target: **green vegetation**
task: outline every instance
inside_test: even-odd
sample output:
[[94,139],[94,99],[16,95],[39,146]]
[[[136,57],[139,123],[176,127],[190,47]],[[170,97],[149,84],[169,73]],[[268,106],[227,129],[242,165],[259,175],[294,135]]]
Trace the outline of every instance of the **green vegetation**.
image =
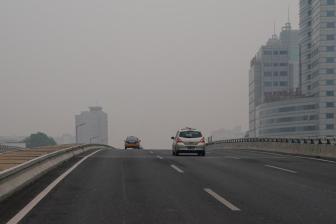
[[26,148],[31,148],[45,146],[51,146],[56,145],[56,143],[54,139],[48,136],[45,133],[39,132],[35,134],[32,134],[23,141],[26,143]]

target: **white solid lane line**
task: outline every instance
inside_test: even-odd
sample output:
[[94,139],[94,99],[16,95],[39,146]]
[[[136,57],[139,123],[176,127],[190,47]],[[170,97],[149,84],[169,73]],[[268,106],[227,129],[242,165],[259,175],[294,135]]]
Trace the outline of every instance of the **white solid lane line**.
[[6,223],[9,224],[16,224],[20,222],[39,202],[58,184],[76,168],[87,159],[102,150],[98,150],[86,156],[82,159],[79,161],[64,173],[55,180],[49,185],[41,192],[30,202],[18,213],[10,220]]
[[158,155],[157,154],[157,158],[161,160],[164,158],[162,157]]
[[221,203],[230,209],[230,210],[235,211],[242,211],[237,207],[221,196],[219,195],[215,192],[208,188],[205,188],[204,191],[206,192]]
[[310,157],[298,156],[292,156],[294,157],[303,159],[312,160],[323,162],[329,163],[336,164],[336,161],[329,160],[325,159],[314,158]]
[[336,161],[332,160],[317,158],[306,156],[300,156],[288,154],[273,153],[267,152],[257,152],[255,153],[264,154],[273,155],[282,156],[284,158],[297,158],[309,160],[313,160],[323,162],[329,163],[336,164]]
[[279,167],[270,165],[264,165],[267,167],[279,170],[291,173],[298,173],[295,171],[291,170]]
[[184,173],[184,171],[180,169],[180,168],[175,165],[172,164],[171,167],[176,170],[176,171],[180,173]]

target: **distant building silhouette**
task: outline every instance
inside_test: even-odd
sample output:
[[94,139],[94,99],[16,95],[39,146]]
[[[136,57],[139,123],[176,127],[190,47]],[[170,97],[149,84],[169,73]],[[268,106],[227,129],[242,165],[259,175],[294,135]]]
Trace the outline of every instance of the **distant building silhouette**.
[[245,133],[242,129],[242,127],[236,127],[232,129],[220,129],[216,130],[211,133],[211,137],[212,141],[216,141],[230,139],[239,138],[243,138],[245,134]]
[[11,147],[25,148],[26,146],[25,142],[24,144],[24,139],[27,137],[6,136],[8,137],[2,136],[0,136],[0,145],[5,145]]
[[63,134],[62,136],[54,138],[58,145],[68,144],[72,144],[76,142],[75,137],[73,135],[67,134]]
[[92,143],[99,144],[108,144],[108,118],[107,113],[103,112],[102,107],[90,107],[88,111],[81,112],[81,114],[75,116],[76,139],[76,142],[82,144],[88,144]]

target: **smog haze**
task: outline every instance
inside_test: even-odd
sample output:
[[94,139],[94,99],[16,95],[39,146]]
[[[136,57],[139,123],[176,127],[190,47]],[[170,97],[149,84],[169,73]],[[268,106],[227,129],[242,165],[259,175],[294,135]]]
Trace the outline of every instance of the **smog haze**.
[[251,1],[203,0],[99,0],[95,1],[83,0],[37,0],[23,1],[1,0],[0,5],[0,100],[1,104],[0,135],[5,136],[14,135],[18,136],[27,135],[33,132],[42,131],[52,136],[59,136],[65,133],[75,134],[74,116],[90,106],[102,106],[109,117],[109,139],[111,145],[121,147],[126,135],[135,135],[141,138],[146,148],[170,148],[170,138],[178,128],[189,126],[201,129],[207,134],[221,128],[248,127],[248,72],[250,61],[257,51],[273,34],[276,23],[276,34],[287,21],[287,11],[290,4],[290,20],[294,28],[298,28],[298,1],[256,0]]

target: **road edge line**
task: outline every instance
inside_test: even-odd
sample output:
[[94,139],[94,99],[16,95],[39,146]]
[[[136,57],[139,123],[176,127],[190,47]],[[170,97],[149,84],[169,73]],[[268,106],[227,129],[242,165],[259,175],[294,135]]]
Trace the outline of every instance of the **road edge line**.
[[51,183],[32,200],[22,209],[12,218],[6,223],[8,224],[16,224],[20,222],[39,202],[53,189],[75,169],[88,158],[101,151],[103,149],[100,149],[86,156],[79,161],[70,168]]

